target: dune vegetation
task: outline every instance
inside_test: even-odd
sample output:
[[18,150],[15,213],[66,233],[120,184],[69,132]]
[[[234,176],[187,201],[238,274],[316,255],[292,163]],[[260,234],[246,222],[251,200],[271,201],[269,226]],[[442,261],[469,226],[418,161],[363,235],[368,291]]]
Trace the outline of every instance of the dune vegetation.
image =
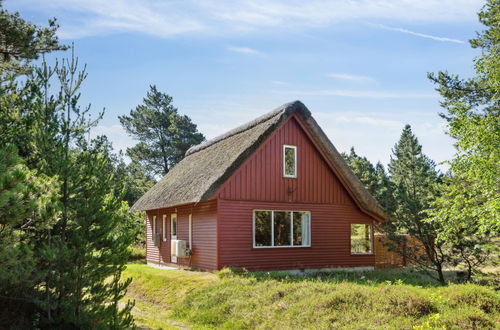
[[457,329],[494,328],[500,318],[500,295],[493,287],[474,284],[452,284],[441,286],[421,273],[411,269],[377,271],[361,273],[333,273],[310,276],[294,276],[284,273],[272,272],[250,273],[227,269],[215,273],[155,269],[143,264],[129,264],[123,276],[133,278],[125,299],[135,300],[135,306],[132,311],[138,326],[146,328],[242,328],[278,328],[282,329],[301,328],[346,328],[369,329],[378,328],[439,329],[444,328]]

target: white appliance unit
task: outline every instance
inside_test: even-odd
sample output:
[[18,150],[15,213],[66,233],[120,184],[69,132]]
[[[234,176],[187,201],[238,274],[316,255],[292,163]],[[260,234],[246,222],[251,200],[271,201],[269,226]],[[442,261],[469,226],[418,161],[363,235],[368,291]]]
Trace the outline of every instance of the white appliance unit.
[[172,262],[176,262],[178,257],[186,257],[188,256],[187,249],[187,242],[184,240],[171,240],[171,252]]

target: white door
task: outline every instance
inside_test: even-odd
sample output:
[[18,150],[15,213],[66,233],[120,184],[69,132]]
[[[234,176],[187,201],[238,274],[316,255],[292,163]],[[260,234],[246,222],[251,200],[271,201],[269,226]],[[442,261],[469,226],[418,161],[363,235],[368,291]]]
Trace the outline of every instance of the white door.
[[[171,242],[175,240],[177,240],[177,217],[176,213],[172,213],[174,214],[171,214],[171,221],[170,225],[171,231]],[[177,263],[177,256],[172,255],[171,258],[171,262],[176,263]]]

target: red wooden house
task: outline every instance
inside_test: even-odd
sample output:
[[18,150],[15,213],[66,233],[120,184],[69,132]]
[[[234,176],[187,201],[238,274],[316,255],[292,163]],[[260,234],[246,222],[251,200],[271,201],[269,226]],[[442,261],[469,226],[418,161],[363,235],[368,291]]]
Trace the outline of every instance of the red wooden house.
[[299,101],[294,101],[225,134],[191,148],[183,159],[159,182],[135,203],[131,211],[146,211],[147,263],[170,265],[175,264],[210,270],[217,270],[228,266],[245,268],[249,270],[291,270],[357,267],[373,267],[375,263],[373,243],[373,224],[385,220],[385,215],[377,203],[347,166],[343,159],[313,118],[309,110]]

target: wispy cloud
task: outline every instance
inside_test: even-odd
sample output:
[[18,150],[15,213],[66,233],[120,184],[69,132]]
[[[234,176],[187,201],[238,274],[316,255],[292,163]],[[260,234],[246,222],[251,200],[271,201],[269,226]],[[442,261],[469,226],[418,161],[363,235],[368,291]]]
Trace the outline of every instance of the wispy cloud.
[[380,24],[375,25],[386,30],[394,31],[408,34],[420,37],[442,42],[449,42],[462,44],[466,43],[462,40],[450,38],[432,35],[413,31],[398,27],[393,27]]
[[273,82],[272,80],[272,84],[280,86],[284,86],[289,85],[287,82],[278,80],[274,80]]
[[345,73],[331,73],[326,76],[337,79],[353,81],[360,82],[371,82],[375,81],[375,79],[371,77],[362,75],[349,74]]
[[229,51],[246,54],[253,55],[260,55],[263,54],[259,51],[255,49],[247,47],[235,46],[228,46],[227,48]]
[[438,96],[434,93],[422,92],[392,91],[366,90],[336,89],[326,89],[324,90],[313,90],[291,91],[287,91],[287,93],[294,95],[321,96],[328,96],[351,97],[357,98],[380,99],[405,99],[403,98],[412,99],[435,98]]
[[[262,30],[268,28],[297,29],[310,27],[327,26],[348,21],[372,21],[395,20],[403,22],[455,22],[476,19],[476,13],[483,4],[483,0],[401,0],[397,1],[379,0],[362,1],[344,0],[311,0],[306,2],[297,0],[242,0],[237,2],[226,0],[195,0],[173,1],[147,0],[43,0],[43,7],[38,0],[15,0],[15,6],[6,2],[6,7],[14,7],[18,10],[26,9],[42,12],[59,18],[61,25],[61,38],[75,38],[113,33],[136,32],[163,37],[170,37],[183,34],[206,33],[216,35],[238,33],[245,31]],[[435,37],[402,29],[400,32],[415,34],[422,37]],[[445,38],[440,41],[450,41],[455,39]]]

